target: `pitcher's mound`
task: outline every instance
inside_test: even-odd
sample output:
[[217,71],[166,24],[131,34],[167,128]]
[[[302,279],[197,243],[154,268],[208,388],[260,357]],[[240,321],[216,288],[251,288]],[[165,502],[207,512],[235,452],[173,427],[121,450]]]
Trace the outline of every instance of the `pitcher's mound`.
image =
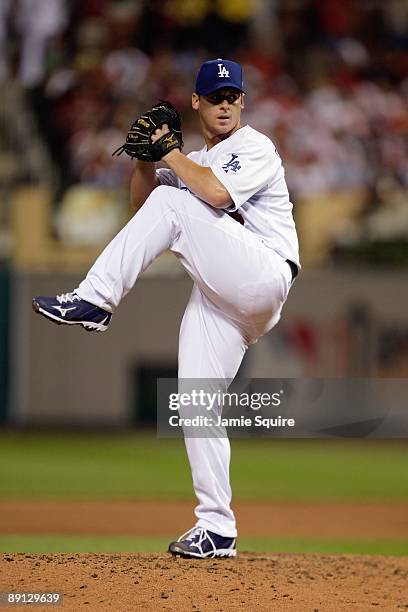
[[179,611],[191,610],[196,612],[244,610],[310,612],[366,612],[370,610],[408,610],[408,593],[406,588],[408,575],[408,558],[378,556],[271,554],[260,555],[240,552],[236,559],[216,560],[193,560],[175,559],[166,554],[58,554],[54,555],[12,554],[0,556],[0,591],[27,592],[62,592],[64,596],[64,607],[35,606],[37,611],[50,609],[76,612],[80,609],[103,611],[158,610]]

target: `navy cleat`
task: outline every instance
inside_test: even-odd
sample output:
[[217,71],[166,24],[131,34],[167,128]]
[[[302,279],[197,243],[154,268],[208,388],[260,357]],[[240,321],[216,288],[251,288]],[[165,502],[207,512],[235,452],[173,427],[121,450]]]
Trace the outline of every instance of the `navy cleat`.
[[184,534],[176,541],[170,543],[168,550],[172,555],[187,558],[209,558],[236,557],[236,539],[224,537],[200,527],[195,527]]
[[88,331],[106,331],[111,320],[112,314],[82,299],[75,292],[49,297],[39,296],[34,298],[32,302],[33,310],[57,324],[76,325],[80,325]]

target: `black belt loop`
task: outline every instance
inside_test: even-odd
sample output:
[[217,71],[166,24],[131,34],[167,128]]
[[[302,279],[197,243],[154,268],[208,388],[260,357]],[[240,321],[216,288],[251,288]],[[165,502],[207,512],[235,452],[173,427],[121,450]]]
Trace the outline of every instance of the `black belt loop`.
[[298,267],[295,263],[290,260],[287,259],[286,262],[289,266],[291,270],[292,276],[292,282],[294,281],[298,274]]

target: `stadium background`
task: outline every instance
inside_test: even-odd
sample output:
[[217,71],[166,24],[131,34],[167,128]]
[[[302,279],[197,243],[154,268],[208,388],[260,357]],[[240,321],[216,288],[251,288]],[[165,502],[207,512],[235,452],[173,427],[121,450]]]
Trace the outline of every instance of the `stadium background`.
[[[303,272],[293,288],[281,324],[249,352],[242,369],[247,377],[408,377],[407,265],[408,261],[407,150],[407,3],[371,0],[222,1],[4,0],[0,5],[0,402],[0,549],[6,551],[161,550],[179,526],[174,517],[191,519],[192,496],[189,472],[182,442],[157,440],[153,429],[155,380],[158,375],[172,375],[176,369],[178,327],[191,285],[176,261],[166,254],[152,266],[120,308],[107,335],[95,336],[49,325],[30,311],[31,296],[73,289],[102,247],[129,217],[128,186],[133,164],[124,156],[112,159],[111,152],[123,142],[131,119],[159,98],[170,99],[182,112],[186,153],[202,145],[189,104],[195,70],[204,59],[225,56],[243,63],[248,90],[244,120],[273,138],[283,159],[300,237]],[[243,528],[243,544],[252,550],[363,552],[408,554],[406,444],[402,441],[233,441],[232,479]],[[104,519],[94,527],[71,518],[75,511],[97,515],[104,503]],[[254,530],[244,516],[264,517],[264,532]],[[148,513],[154,511],[161,528],[146,530]],[[47,527],[39,516],[61,518]],[[130,519],[120,502],[129,502]],[[277,525],[290,510],[288,522]],[[371,527],[361,528],[371,515]]]

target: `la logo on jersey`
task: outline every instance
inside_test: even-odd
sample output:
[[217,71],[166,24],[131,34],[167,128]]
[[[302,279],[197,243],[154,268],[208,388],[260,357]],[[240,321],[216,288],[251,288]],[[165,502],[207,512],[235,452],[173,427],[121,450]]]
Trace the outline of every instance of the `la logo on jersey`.
[[230,159],[226,161],[226,162],[222,167],[223,170],[227,173],[230,171],[236,173],[240,170],[242,166],[241,165],[237,154],[230,153],[228,157],[230,156]]
[[225,66],[221,63],[219,63],[218,66],[219,67],[218,76],[224,78],[229,78],[229,70],[227,70]]

